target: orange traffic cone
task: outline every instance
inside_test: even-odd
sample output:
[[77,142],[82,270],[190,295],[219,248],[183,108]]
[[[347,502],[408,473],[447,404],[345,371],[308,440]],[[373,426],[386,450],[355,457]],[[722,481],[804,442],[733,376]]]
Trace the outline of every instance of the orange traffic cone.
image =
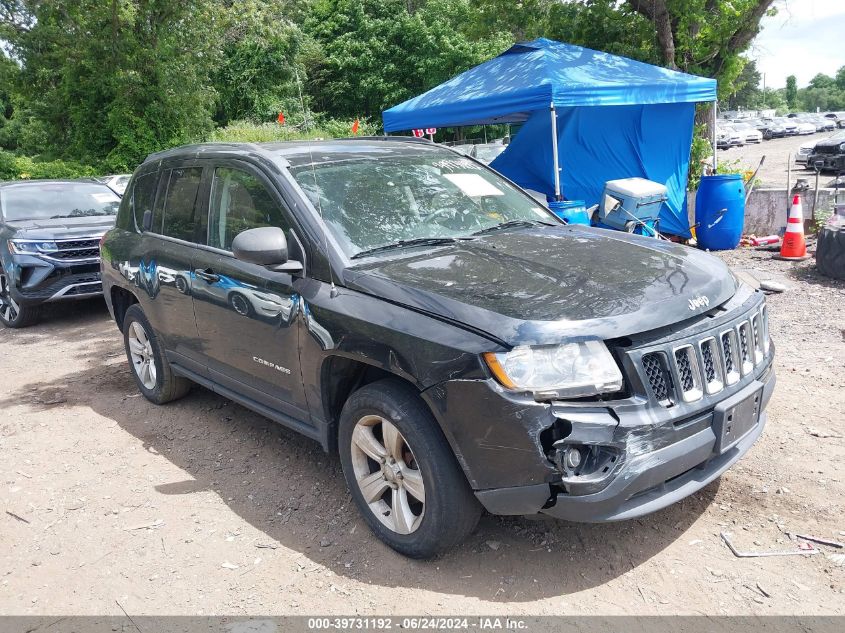
[[808,258],[805,240],[803,222],[803,213],[800,195],[795,195],[789,212],[786,230],[781,247],[780,254],[775,258],[785,260],[800,261]]

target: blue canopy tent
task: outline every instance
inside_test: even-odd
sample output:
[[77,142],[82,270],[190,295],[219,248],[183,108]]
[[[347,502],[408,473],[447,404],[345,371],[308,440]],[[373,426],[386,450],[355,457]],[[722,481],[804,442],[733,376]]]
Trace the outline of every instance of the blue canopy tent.
[[522,128],[491,166],[519,184],[556,198],[583,199],[590,205],[598,202],[606,181],[639,176],[666,185],[668,199],[660,213],[661,231],[689,237],[685,194],[694,121],[695,103],[716,100],[716,81],[682,73],[593,50],[542,38],[515,45],[500,55],[465,72],[423,94],[383,111],[384,130],[390,132],[429,127],[450,127],[503,123],[523,123]]

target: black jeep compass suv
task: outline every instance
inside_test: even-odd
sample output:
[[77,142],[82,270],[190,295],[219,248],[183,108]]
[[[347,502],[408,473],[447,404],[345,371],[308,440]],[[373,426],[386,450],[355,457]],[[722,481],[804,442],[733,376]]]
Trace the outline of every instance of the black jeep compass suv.
[[98,296],[102,293],[99,260],[99,242],[103,234],[113,226],[120,199],[109,187],[100,183],[85,181],[33,180],[0,183],[0,321],[7,327],[19,328],[30,325],[37,319],[42,303]]
[[764,295],[738,282],[718,258],[673,243],[563,223],[524,192],[473,159],[426,141],[375,138],[316,142],[188,146],[152,155],[134,173],[113,229],[104,237],[102,267],[105,297],[124,338],[128,359],[140,391],[155,404],[184,396],[194,381],[312,438],[338,453],[351,494],[372,530],[390,546],[409,556],[427,557],[458,542],[472,530],[483,508],[495,514],[543,513],[573,521],[611,521],[641,516],[684,498],[716,478],[748,451],[764,428],[766,406],[775,385]]

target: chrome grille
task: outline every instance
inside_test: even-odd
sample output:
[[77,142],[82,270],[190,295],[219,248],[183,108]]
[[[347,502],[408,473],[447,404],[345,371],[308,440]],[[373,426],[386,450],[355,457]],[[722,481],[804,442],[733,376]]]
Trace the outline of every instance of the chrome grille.
[[681,350],[676,350],[675,355],[679,374],[681,387],[683,391],[690,391],[694,386],[693,375],[688,353],[686,349]]
[[643,356],[642,362],[650,388],[659,402],[669,402],[671,389],[671,374],[665,370],[665,362],[662,361],[662,354],[656,353],[651,353]]
[[734,359],[732,349],[731,332],[724,332],[721,337],[723,349],[723,356],[726,368],[729,373],[735,371]]
[[725,332],[721,333],[720,337],[722,344],[722,358],[724,363],[725,373],[725,381],[727,385],[731,385],[737,382],[740,378],[740,374],[738,362],[739,357],[738,350],[738,344],[736,334],[734,330],[730,330]]
[[718,346],[715,338],[711,337],[701,341],[700,345],[703,367],[706,391],[711,394],[720,391],[724,385],[724,370],[719,358]]
[[698,399],[702,396],[701,383],[701,373],[695,350],[691,345],[685,345],[674,349],[675,367],[679,381],[679,386],[681,389],[681,397],[686,401],[693,401]]
[[[663,406],[673,406],[675,399],[690,402],[700,399],[705,394],[715,394],[736,383],[766,358],[769,352],[767,313],[764,306],[725,330],[667,349],[665,354],[661,351],[649,351],[640,358],[647,385],[656,400]],[[667,353],[672,365],[667,361]]]
[[91,260],[99,258],[100,254],[99,247],[99,238],[91,238],[93,239],[69,240],[62,240],[56,241],[57,250],[44,252],[43,256],[49,259],[64,261],[77,260]]
[[711,382],[716,379],[716,374],[712,351],[709,345],[705,346],[702,342],[702,356],[704,373],[706,382]]
[[764,345],[762,336],[763,334],[762,330],[761,315],[756,313],[751,319],[752,328],[754,340],[754,363],[757,364],[764,358]]
[[760,312],[762,325],[763,337],[763,346],[764,356],[768,354],[770,346],[769,332],[768,321],[768,313],[767,306],[763,306]]
[[741,369],[742,375],[747,375],[753,368],[753,363],[750,338],[749,325],[749,321],[742,321],[737,327],[739,339],[739,345]]

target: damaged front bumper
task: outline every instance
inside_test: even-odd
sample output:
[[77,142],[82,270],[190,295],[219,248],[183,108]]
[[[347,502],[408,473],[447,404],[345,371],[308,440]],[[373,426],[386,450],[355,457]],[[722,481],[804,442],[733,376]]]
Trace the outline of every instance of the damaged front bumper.
[[[539,512],[561,519],[580,522],[601,522],[631,519],[662,509],[696,492],[721,475],[750,449],[764,429],[767,419],[765,408],[772,394],[776,381],[774,371],[769,368],[762,380],[754,380],[732,397],[710,412],[683,421],[673,432],[685,436],[655,449],[636,440],[625,449],[620,450],[619,457],[602,477],[587,477],[584,485],[573,481],[576,477],[564,477],[554,483],[476,491],[476,495],[488,511],[495,514],[531,514]],[[756,395],[760,396],[759,418],[754,426],[723,452],[719,452],[716,419],[722,410]],[[573,441],[586,443],[597,438],[576,422]],[[604,427],[611,430],[633,421],[622,419],[617,427],[615,420]],[[556,414],[577,417],[576,412],[558,408]],[[589,492],[590,487],[601,488],[594,492]],[[667,431],[665,440],[674,433]]]
[[[767,420],[766,413],[761,410],[755,424],[723,452],[719,451],[716,418],[721,412],[717,411],[689,424],[704,428],[675,443],[630,458],[605,489],[592,494],[574,495],[561,492],[541,511],[557,518],[583,522],[600,522],[630,519],[650,513],[668,506],[696,492],[717,478],[746,453],[763,431]],[[769,372],[766,382],[754,381],[723,405],[729,407],[759,395],[762,410],[769,401],[775,385],[775,372]]]
[[[616,401],[532,403],[499,392],[486,398],[489,407],[510,418],[512,428],[496,425],[487,417],[487,434],[468,445],[458,430],[459,456],[481,503],[493,514],[533,514],[539,512],[571,521],[599,522],[629,519],[659,510],[699,490],[719,476],[746,453],[761,434],[766,423],[765,409],[775,388],[774,347],[768,339],[767,319],[761,295],[740,297],[725,309],[680,331],[660,332],[630,343],[618,356],[630,383],[630,396]],[[526,440],[533,437],[534,451],[519,439],[520,430]],[[496,485],[510,474],[512,485]],[[478,399],[460,398],[461,407]],[[467,418],[479,415],[467,408]]]

